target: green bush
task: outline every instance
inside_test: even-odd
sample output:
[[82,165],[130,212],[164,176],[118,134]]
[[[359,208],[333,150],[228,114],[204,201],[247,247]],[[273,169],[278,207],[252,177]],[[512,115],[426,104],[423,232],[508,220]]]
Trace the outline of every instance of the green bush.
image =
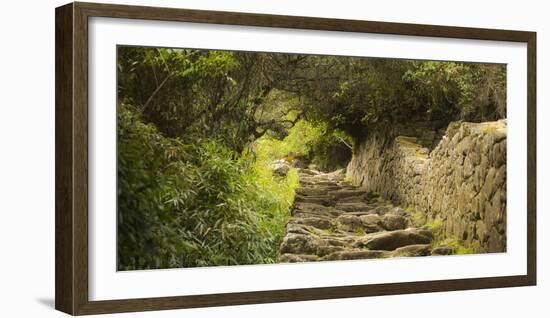
[[348,146],[351,142],[350,138],[340,131],[329,130],[328,126],[324,122],[313,124],[304,120],[299,120],[293,127],[288,130],[288,135],[281,140],[268,136],[259,139],[256,149],[259,157],[268,162],[279,159],[286,158],[291,160],[299,158],[316,165],[323,171],[332,171],[345,167],[351,158],[351,150]]
[[126,106],[120,106],[118,118],[118,266],[120,270],[240,264],[272,263],[276,260],[277,250],[284,233],[284,226],[297,182],[296,177],[291,174],[285,179],[278,181],[264,168],[255,163],[250,156],[239,156],[216,141],[199,141],[194,144],[183,145],[179,140],[163,137],[153,125],[143,123],[135,111]]

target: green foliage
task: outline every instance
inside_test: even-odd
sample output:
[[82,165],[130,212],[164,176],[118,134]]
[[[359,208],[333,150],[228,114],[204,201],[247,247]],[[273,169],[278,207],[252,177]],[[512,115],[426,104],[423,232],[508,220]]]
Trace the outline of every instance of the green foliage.
[[121,47],[117,50],[119,54],[118,91],[120,101],[134,105],[141,112],[144,121],[155,125],[160,132],[169,137],[178,137],[187,142],[192,142],[198,138],[215,138],[239,153],[255,129],[254,116],[255,99],[263,93],[263,88],[252,84],[251,80],[259,74],[253,61],[239,58],[238,54],[224,51],[213,51],[186,49],[163,49],[132,47]]
[[345,167],[351,157],[351,151],[345,143],[351,144],[351,140],[343,133],[339,131],[330,131],[327,124],[322,123],[313,124],[305,120],[299,120],[292,128],[288,130],[288,135],[281,140],[275,138],[270,136],[265,136],[257,140],[257,145],[256,150],[260,158],[265,158],[269,161],[285,158],[292,160],[296,158],[300,158],[318,165],[320,169],[330,171]]
[[[273,176],[267,163],[280,158],[299,158],[327,171],[345,167],[350,158],[353,142],[377,127],[420,120],[445,123],[459,119],[482,121],[503,118],[506,113],[506,69],[504,65],[267,53],[256,53],[187,49],[149,48],[123,46],[118,49],[118,237],[118,265],[120,270],[218,265],[274,263],[285,229],[285,224],[298,182],[296,172],[292,169],[285,178]],[[435,221],[426,225],[437,231],[442,226]],[[426,223],[425,216],[417,222]]]
[[504,65],[386,59],[370,58],[343,58],[310,56],[303,63],[316,66],[314,72],[304,67],[299,77],[317,79],[304,81],[301,94],[307,102],[300,104],[309,119],[323,121],[355,138],[360,138],[368,133],[369,129],[396,123],[409,123],[413,121],[428,121],[446,123],[461,119],[475,121],[495,120],[505,117],[506,111],[505,89],[506,85],[506,69]]
[[265,243],[270,247],[261,263],[271,263],[275,262],[278,256],[278,249],[286,232],[286,224],[290,215],[289,211],[294,201],[295,194],[295,190],[299,185],[297,170],[291,169],[284,178],[275,177],[266,162],[257,159],[253,166],[253,173],[249,175],[251,188],[249,192],[247,200],[252,206],[253,211],[257,213],[259,220],[259,226],[262,231],[262,236],[267,238]]
[[474,121],[483,121],[494,120],[506,117],[506,67],[501,65],[427,61],[429,62],[414,62],[413,67],[404,74],[403,79],[415,92],[414,100],[428,106],[426,112],[440,118],[459,119]]
[[118,266],[120,270],[219,265],[270,263],[275,261],[278,247],[284,233],[284,226],[297,184],[297,177],[295,173],[278,182],[265,167],[256,166],[248,155],[235,159],[234,152],[216,141],[200,141],[195,144],[182,144],[180,140],[163,137],[154,126],[142,123],[138,115],[127,106],[120,106],[118,120]]

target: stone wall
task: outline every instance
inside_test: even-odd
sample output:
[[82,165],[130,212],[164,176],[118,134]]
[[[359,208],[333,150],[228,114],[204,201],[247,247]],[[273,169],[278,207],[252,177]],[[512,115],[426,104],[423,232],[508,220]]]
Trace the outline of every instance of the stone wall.
[[[355,146],[353,157],[347,168],[347,176],[353,184],[358,185],[368,191],[377,193],[396,203],[424,213],[429,220],[438,219],[442,221],[445,234],[461,240],[466,247],[471,247],[481,252],[505,252],[506,245],[506,119],[494,122],[476,123],[451,123],[442,137],[436,132],[428,130],[406,131],[402,129],[390,129],[371,134],[366,139]],[[429,145],[436,145],[432,150]]]

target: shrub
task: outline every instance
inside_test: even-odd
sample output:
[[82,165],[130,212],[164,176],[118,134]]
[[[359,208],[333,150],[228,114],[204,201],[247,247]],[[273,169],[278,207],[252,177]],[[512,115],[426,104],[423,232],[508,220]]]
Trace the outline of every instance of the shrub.
[[118,120],[118,265],[119,270],[200,266],[269,263],[276,261],[277,250],[284,233],[284,226],[297,181],[296,176],[292,174],[280,181],[273,178],[266,166],[262,168],[248,156],[239,156],[218,142],[198,140],[196,144],[182,144],[179,140],[163,137],[153,125],[144,124],[134,110],[126,106],[120,106]]

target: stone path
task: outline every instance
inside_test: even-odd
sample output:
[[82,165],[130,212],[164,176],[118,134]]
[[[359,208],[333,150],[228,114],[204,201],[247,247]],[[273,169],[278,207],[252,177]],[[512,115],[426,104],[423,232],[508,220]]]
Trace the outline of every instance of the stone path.
[[395,256],[419,256],[448,254],[449,252],[440,248],[432,250],[430,244],[434,238],[429,229],[410,227],[411,221],[406,211],[383,200],[379,197],[361,190],[345,182],[343,170],[325,174],[306,169],[298,169],[301,187],[297,192],[292,214],[287,226],[287,233],[280,248],[279,262],[294,262],[332,260],[343,260],[394,257]]

